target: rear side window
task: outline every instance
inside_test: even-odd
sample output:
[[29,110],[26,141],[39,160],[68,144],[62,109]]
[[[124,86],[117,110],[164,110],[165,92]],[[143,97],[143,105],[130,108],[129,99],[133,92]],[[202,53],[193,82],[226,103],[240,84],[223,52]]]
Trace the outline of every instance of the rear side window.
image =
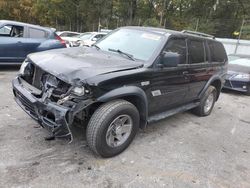
[[203,42],[202,41],[194,40],[190,40],[189,43],[189,63],[191,64],[204,63],[205,61],[205,46]]
[[43,38],[47,38],[47,35],[45,31],[38,29],[33,28],[29,28],[29,38],[36,38],[40,39]]
[[220,42],[208,41],[208,45],[210,50],[211,57],[211,61],[214,62],[220,62],[222,63],[226,61],[227,60],[227,56],[223,45]]
[[172,38],[174,39],[170,39],[167,44],[164,50],[165,52],[169,52],[176,53],[179,55],[180,55],[180,61],[181,63],[179,64],[186,64],[186,55],[187,53],[186,40],[181,38]]

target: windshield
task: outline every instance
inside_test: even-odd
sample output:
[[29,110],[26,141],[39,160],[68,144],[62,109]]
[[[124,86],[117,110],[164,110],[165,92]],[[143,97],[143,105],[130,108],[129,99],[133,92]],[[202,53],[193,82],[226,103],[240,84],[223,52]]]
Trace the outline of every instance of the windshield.
[[229,60],[229,64],[236,65],[245,66],[250,67],[250,56],[249,58],[247,57],[231,56],[228,56]]
[[136,30],[132,29],[120,29],[95,44],[100,48],[100,49],[106,51],[110,51],[110,49],[122,51],[123,52],[132,55],[133,58],[146,61],[150,59],[150,58],[154,53],[157,48],[160,44],[161,42],[162,36],[157,34],[153,34],[149,32]]
[[77,36],[78,37],[82,39],[82,40],[86,40],[90,39],[93,34],[91,33],[84,33]]

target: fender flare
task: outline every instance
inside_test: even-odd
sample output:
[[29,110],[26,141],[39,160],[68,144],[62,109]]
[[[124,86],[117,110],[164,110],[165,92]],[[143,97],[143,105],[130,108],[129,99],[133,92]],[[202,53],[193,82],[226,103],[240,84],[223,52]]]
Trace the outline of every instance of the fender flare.
[[136,97],[136,99],[139,99],[137,104],[134,104],[137,108],[139,112],[140,116],[140,127],[143,128],[146,126],[148,117],[148,101],[147,97],[145,93],[141,88],[134,86],[124,86],[110,91],[101,96],[97,98],[97,102],[109,102],[109,101],[121,98],[132,97]]
[[199,95],[199,99],[201,99],[210,85],[212,85],[213,82],[218,80],[219,82],[220,80],[220,90],[218,92],[216,101],[219,97],[220,93],[220,92],[223,86],[223,78],[222,80],[221,76],[217,75],[215,75],[211,77],[202,90]]

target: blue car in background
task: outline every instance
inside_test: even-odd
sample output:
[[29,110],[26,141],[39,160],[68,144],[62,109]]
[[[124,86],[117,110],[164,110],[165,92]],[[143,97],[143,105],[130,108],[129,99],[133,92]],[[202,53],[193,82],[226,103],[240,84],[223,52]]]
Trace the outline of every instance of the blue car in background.
[[65,48],[66,46],[65,42],[55,33],[55,29],[48,28],[35,25],[29,24],[13,21],[4,20],[0,20],[0,65],[19,64],[25,59],[27,55],[34,52],[38,52],[52,49]]

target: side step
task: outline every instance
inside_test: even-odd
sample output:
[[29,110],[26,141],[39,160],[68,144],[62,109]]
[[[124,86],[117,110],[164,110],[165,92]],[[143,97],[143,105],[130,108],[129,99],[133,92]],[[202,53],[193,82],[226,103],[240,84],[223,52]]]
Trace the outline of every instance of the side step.
[[172,109],[158,114],[151,116],[148,118],[148,123],[150,123],[155,122],[168,117],[178,113],[186,111],[196,107],[199,106],[200,102],[195,102],[182,106],[181,106],[177,108]]

